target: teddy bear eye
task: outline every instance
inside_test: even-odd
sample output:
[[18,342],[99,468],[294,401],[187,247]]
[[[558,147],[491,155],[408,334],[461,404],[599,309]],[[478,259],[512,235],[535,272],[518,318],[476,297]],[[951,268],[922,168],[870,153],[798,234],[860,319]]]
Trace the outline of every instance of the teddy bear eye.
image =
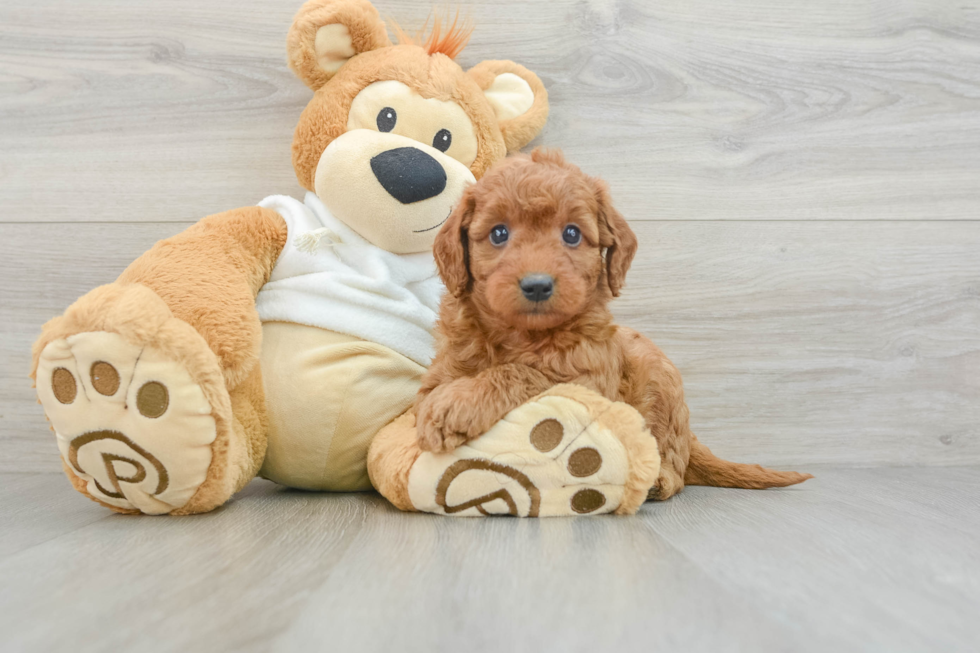
[[567,225],[564,229],[562,235],[563,241],[567,244],[573,247],[579,245],[582,239],[582,235],[580,229],[575,225]]
[[392,107],[384,107],[379,113],[376,120],[379,131],[384,132],[391,132],[395,125],[397,120],[397,113]]
[[509,232],[506,226],[502,224],[500,224],[493,227],[490,232],[489,238],[492,244],[496,246],[501,246],[509,239]]
[[452,136],[450,131],[446,129],[441,129],[435,136],[433,142],[433,147],[445,153],[450,148],[452,141]]

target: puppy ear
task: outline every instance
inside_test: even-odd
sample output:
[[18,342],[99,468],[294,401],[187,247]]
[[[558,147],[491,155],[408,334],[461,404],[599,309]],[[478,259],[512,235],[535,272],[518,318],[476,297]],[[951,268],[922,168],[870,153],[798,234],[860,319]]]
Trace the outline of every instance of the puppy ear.
[[461,297],[468,289],[470,281],[468,242],[468,229],[475,207],[475,199],[472,191],[474,187],[470,186],[464,193],[462,198],[445,224],[440,230],[436,237],[433,248],[434,257],[442,279],[449,293],[456,297]]
[[602,179],[594,179],[598,207],[598,217],[600,228],[600,245],[605,248],[605,260],[607,271],[607,282],[613,297],[618,297],[625,282],[625,278],[638,247],[637,238],[625,219],[613,206],[607,184]]
[[530,142],[542,129],[548,117],[549,108],[547,91],[538,77],[531,71],[511,61],[485,61],[470,69],[467,73],[481,88],[493,111],[509,152],[517,151]]
[[308,0],[295,16],[287,38],[287,48],[290,68],[308,86],[315,91],[327,83],[346,61],[358,54],[392,45],[383,22],[375,8],[366,0]]

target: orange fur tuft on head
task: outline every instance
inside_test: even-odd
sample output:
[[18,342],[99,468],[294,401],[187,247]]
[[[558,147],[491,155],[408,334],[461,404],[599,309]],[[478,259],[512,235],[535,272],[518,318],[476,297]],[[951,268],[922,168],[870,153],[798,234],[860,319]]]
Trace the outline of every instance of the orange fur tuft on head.
[[431,32],[425,37],[425,32],[429,23],[428,17],[422,28],[416,35],[412,36],[406,33],[390,16],[388,20],[399,43],[403,45],[416,45],[422,47],[430,55],[439,53],[453,59],[466,47],[475,28],[468,19],[461,20],[458,9],[452,23],[444,25],[437,12],[433,14],[433,24]]

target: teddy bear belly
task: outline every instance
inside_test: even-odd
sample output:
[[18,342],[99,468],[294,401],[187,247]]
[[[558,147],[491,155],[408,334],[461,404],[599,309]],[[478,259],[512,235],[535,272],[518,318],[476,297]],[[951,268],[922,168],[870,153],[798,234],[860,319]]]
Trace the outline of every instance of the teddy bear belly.
[[372,489],[366,466],[368,448],[375,434],[410,407],[419,388],[424,367],[389,348],[354,337],[315,327],[285,322],[265,322],[264,326],[261,363],[269,417],[268,448],[260,475],[282,485],[310,490],[331,491],[358,491]]

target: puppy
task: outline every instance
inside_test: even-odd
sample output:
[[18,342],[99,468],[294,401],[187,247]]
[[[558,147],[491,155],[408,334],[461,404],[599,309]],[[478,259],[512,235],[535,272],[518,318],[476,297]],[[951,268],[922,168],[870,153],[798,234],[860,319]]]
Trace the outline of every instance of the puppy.
[[747,488],[783,487],[812,478],[807,474],[780,472],[718,459],[691,433],[680,373],[658,348],[636,331],[615,325],[606,304],[620,293],[638,242],[625,219],[613,207],[606,184],[566,162],[560,152],[539,150],[504,160],[468,189],[435,241],[434,254],[447,291],[442,301],[438,326],[440,341],[436,358],[424,377],[416,402],[420,448],[433,452],[448,451],[484,433],[509,412],[557,383],[575,383],[591,389],[611,400],[629,403],[644,416],[648,430],[656,438],[662,461],[661,473],[648,498],[665,500],[689,484]]

